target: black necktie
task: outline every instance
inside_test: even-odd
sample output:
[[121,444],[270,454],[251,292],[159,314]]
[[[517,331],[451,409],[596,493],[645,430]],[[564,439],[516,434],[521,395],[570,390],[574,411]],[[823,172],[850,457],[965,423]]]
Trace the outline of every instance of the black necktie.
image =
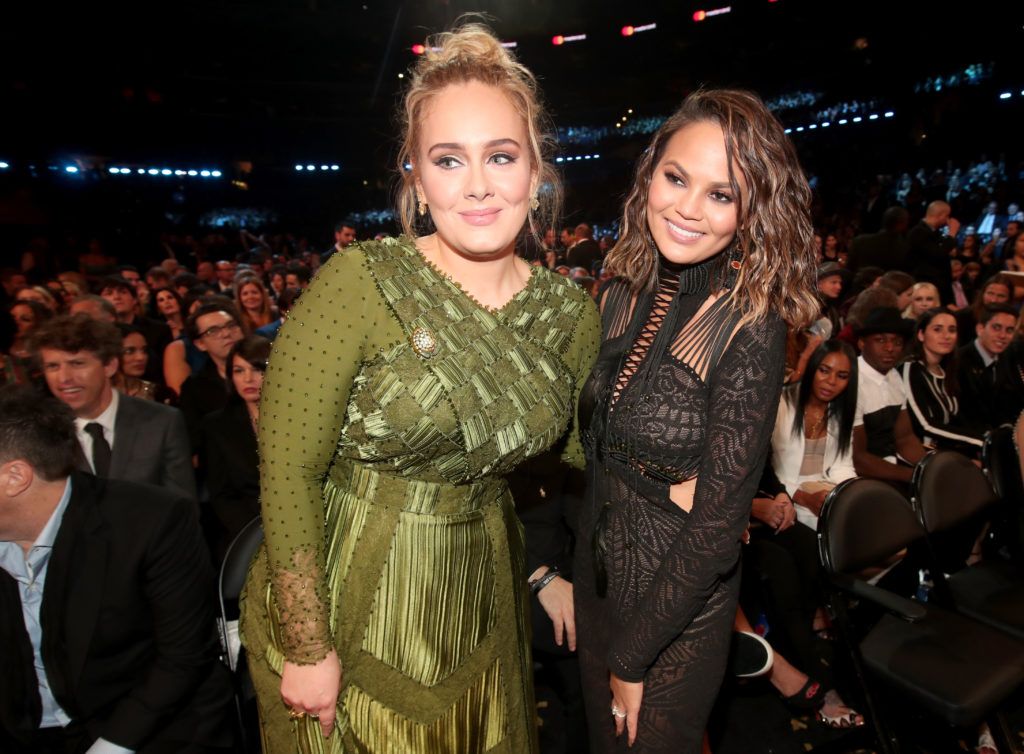
[[92,422],[85,426],[85,430],[92,438],[92,454],[93,464],[96,476],[101,477],[107,477],[109,473],[111,458],[111,447],[105,438],[102,425],[98,423]]

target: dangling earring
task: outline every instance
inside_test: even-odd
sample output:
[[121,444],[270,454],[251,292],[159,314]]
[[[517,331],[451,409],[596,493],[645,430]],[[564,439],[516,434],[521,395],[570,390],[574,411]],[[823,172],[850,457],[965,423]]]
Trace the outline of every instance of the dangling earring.
[[423,199],[419,199],[417,205],[417,211],[419,216],[421,217],[425,216],[427,209],[427,204]]
[[539,201],[536,194],[531,197],[530,202],[530,207],[531,211],[536,211],[539,207]]
[[744,253],[743,249],[738,240],[737,243],[731,254],[732,258],[729,264],[732,270],[739,271],[742,266],[742,260]]

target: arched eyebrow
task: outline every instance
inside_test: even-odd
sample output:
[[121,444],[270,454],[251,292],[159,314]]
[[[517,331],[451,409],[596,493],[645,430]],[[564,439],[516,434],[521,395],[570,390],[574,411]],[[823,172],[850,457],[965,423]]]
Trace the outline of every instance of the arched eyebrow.
[[[483,145],[485,149],[495,148],[501,146],[511,146],[520,147],[520,145],[515,139],[509,138],[502,138],[488,141]],[[439,149],[450,151],[465,151],[465,145],[458,143],[445,142],[432,145],[428,150],[429,153]]]
[[[690,179],[689,173],[676,161],[671,159],[666,161],[665,165],[671,165],[688,180]],[[709,188],[716,189],[728,189],[732,190],[732,185],[727,181],[725,182],[716,182],[709,184]]]

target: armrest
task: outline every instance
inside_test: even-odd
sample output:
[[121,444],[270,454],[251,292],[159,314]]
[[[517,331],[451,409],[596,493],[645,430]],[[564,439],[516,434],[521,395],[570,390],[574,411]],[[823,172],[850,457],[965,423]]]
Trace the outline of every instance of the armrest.
[[903,597],[859,579],[842,574],[833,574],[831,578],[833,583],[841,589],[859,598],[867,600],[882,607],[896,616],[908,622],[915,622],[924,618],[927,613],[925,606],[919,603]]

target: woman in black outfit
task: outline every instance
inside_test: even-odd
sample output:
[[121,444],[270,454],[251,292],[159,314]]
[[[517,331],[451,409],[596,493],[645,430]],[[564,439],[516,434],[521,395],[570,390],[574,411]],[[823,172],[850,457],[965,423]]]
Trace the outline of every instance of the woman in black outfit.
[[579,414],[588,459],[586,499],[576,522],[575,589],[577,636],[592,752],[610,752],[635,741],[632,752],[699,752],[704,727],[724,673],[737,599],[740,547],[774,423],[783,374],[785,323],[804,328],[817,314],[813,233],[807,209],[811,197],[793,148],[779,124],[755,95],[737,91],[697,91],[663,125],[640,161],[624,211],[621,237],[605,263],[617,275],[600,293],[604,338],[598,361],[581,395]]
[[979,457],[983,441],[960,417],[957,361],[958,323],[953,314],[943,308],[933,308],[922,314],[917,321],[909,355],[900,368],[914,432],[926,447],[955,450],[971,457]]
[[258,461],[256,435],[263,377],[271,347],[270,342],[260,336],[250,335],[236,343],[229,354],[226,365],[228,400],[224,408],[210,413],[203,419],[202,430],[203,439],[202,446],[211,506],[222,527],[221,535],[214,547],[218,560],[224,553],[226,547],[248,522],[260,514]]

